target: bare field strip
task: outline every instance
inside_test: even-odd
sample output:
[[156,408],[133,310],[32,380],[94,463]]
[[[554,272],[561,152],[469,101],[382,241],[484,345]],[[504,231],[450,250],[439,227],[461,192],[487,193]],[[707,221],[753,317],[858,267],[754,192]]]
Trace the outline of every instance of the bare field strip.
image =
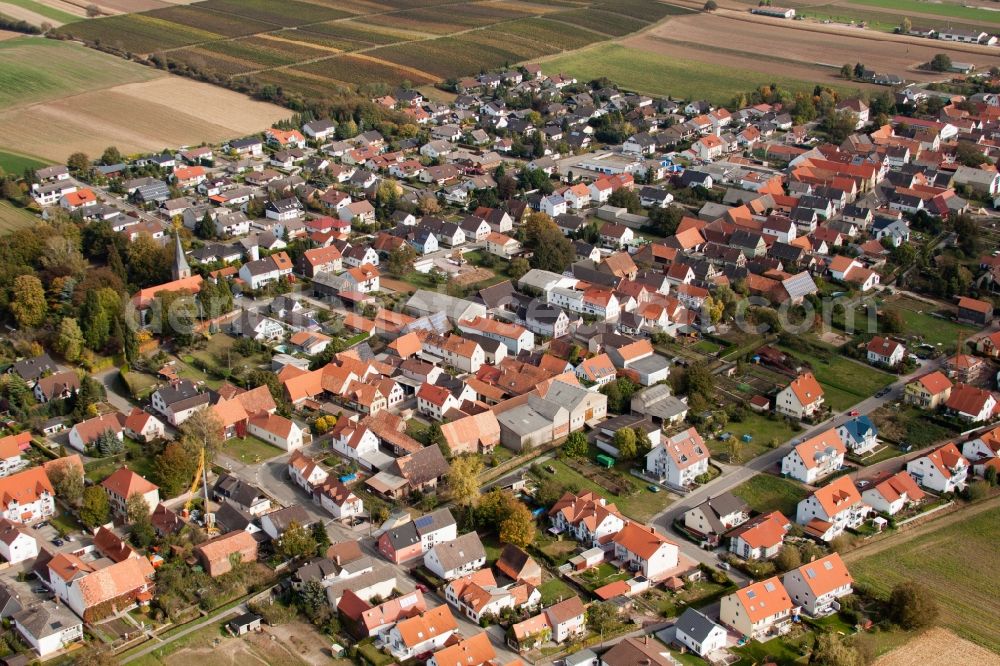
[[1000,666],[1000,657],[986,649],[962,638],[945,629],[933,628],[876,660],[873,666],[953,666],[957,664],[975,664],[979,666]]
[[[802,29],[802,24],[786,25],[745,20],[741,17],[732,17],[725,13],[715,14],[700,13],[676,18],[636,36],[622,40],[624,45],[661,54],[691,58],[695,56],[688,44],[705,44],[706,48],[697,52],[697,59],[721,65],[757,69],[765,73],[780,73],[801,78],[816,76],[817,64],[827,64],[837,68],[844,63],[862,62],[886,72],[921,81],[940,79],[940,73],[916,71],[915,66],[931,60],[936,53],[948,53],[954,60],[971,61],[982,67],[988,67],[996,62],[996,55],[973,54],[938,43],[919,45],[883,39],[847,35],[831,32]],[[719,35],[725,34],[727,44],[736,45],[746,56],[735,55],[730,51],[714,51],[710,45],[718,43]],[[778,63],[768,60],[767,56],[791,62]]]
[[4,145],[15,151],[27,151],[55,161],[62,161],[73,152],[79,151],[98,155],[107,145],[115,145],[125,153],[159,150],[166,146],[196,145],[204,141],[212,143],[259,131],[288,116],[290,112],[274,105],[253,101],[238,93],[180,77],[170,76],[146,82],[123,85],[12,110],[0,113],[0,135],[5,136]]

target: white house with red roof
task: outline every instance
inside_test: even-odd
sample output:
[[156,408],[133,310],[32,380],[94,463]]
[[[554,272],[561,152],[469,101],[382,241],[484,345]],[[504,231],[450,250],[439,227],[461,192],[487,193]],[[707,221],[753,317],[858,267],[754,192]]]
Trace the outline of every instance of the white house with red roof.
[[37,540],[23,526],[6,519],[0,519],[0,555],[11,564],[16,564],[26,560],[35,558],[38,554]]
[[329,476],[328,472],[321,467],[316,460],[300,451],[294,451],[288,461],[288,470],[290,478],[301,488],[310,493],[314,487],[326,481]]
[[467,334],[479,335],[503,343],[512,354],[516,354],[522,351],[530,351],[534,349],[534,333],[520,325],[479,316],[474,318],[457,322],[458,329]]
[[144,410],[134,407],[125,420],[124,427],[125,434],[138,441],[147,442],[164,437],[166,433],[166,426],[159,418]]
[[125,416],[116,412],[95,417],[76,424],[70,430],[68,439],[69,445],[81,452],[94,443],[102,433],[109,431],[119,440],[123,440]]
[[55,492],[43,467],[33,467],[0,479],[0,517],[21,524],[30,524],[49,517],[55,513]]
[[867,346],[867,359],[870,364],[877,365],[883,365],[893,367],[902,361],[906,353],[905,347],[898,341],[880,336],[874,336]]
[[863,492],[861,499],[875,511],[887,515],[894,515],[908,506],[918,503],[926,497],[926,493],[920,489],[913,477],[906,470],[902,470],[897,473],[875,483]]
[[791,528],[791,522],[776,510],[756,517],[737,527],[728,533],[729,541],[729,551],[744,559],[751,560],[768,559],[777,555],[783,545],[785,536]]
[[159,491],[158,487],[140,475],[125,467],[121,467],[105,479],[101,484],[107,495],[112,512],[119,517],[127,517],[127,500],[135,494],[142,496],[146,503],[151,514],[160,502]]
[[840,469],[843,465],[846,448],[837,430],[832,428],[794,446],[792,450],[782,459],[781,468],[782,474],[810,485]]
[[853,578],[838,553],[835,552],[827,556],[805,564],[784,574],[782,582],[793,604],[802,608],[811,616],[820,617],[833,612],[833,604],[836,600],[853,593]]
[[775,402],[775,409],[777,413],[800,419],[811,417],[821,409],[824,403],[824,391],[812,373],[808,372],[798,376],[785,388],[777,394]]
[[695,483],[695,479],[708,471],[710,453],[706,444],[695,428],[691,427],[687,430],[668,437],[660,444],[651,449],[646,456],[646,471],[671,486],[685,488]]
[[615,559],[622,561],[629,570],[639,572],[650,581],[658,581],[664,579],[669,571],[677,567],[679,560],[679,550],[677,545],[651,528],[635,522],[630,521],[612,538]]
[[796,522],[804,527],[806,532],[825,541],[830,541],[840,535],[845,529],[858,527],[862,524],[870,511],[870,507],[863,502],[861,495],[851,478],[845,475],[816,490],[810,495],[798,503],[797,509]]
[[915,480],[919,485],[936,492],[943,493],[955,492],[964,488],[969,471],[969,462],[961,453],[954,443],[949,443],[925,455],[907,462],[906,470]]
[[795,606],[781,581],[776,576],[766,580],[751,584],[733,593],[722,598],[720,606],[720,621],[741,634],[755,640],[763,640],[767,635],[781,633],[790,623]]
[[553,530],[558,533],[567,532],[577,541],[589,547],[611,548],[611,540],[625,525],[625,519],[614,504],[607,503],[606,499],[588,491],[575,495],[567,491],[553,506],[548,513]]
[[286,451],[292,451],[302,447],[304,443],[304,430],[293,421],[277,414],[262,412],[251,417],[248,422],[248,433]]
[[998,409],[998,402],[996,397],[991,391],[967,384],[960,383],[955,385],[945,403],[946,409],[964,420],[976,423],[992,420]]
[[275,128],[266,130],[265,135],[269,143],[277,145],[283,148],[297,148],[302,149],[306,147],[306,140],[302,133],[297,130],[282,130]]
[[587,382],[591,385],[598,387],[606,385],[615,379],[617,372],[613,363],[610,358],[605,352],[601,354],[582,360],[574,371],[575,375],[582,381]]

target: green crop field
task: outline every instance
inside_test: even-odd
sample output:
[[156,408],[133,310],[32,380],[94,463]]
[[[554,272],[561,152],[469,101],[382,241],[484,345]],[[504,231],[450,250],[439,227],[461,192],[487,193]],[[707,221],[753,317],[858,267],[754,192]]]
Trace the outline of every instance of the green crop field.
[[582,27],[603,34],[615,36],[621,36],[641,29],[647,25],[643,20],[599,10],[585,9],[577,9],[548,15],[547,18]]
[[939,519],[932,531],[908,540],[902,533],[893,546],[865,558],[863,550],[858,552],[858,559],[848,563],[855,580],[886,597],[894,585],[903,581],[917,581],[931,589],[941,610],[940,622],[960,635],[995,652],[1000,652],[1000,612],[996,603],[1000,595],[1000,580],[993,574],[1000,566],[1000,550],[997,546],[997,527],[1000,523],[1000,508],[994,507],[968,517],[958,514]]
[[46,101],[74,94],[126,83],[148,80],[163,76],[161,72],[118,59],[68,43],[36,38],[17,38],[0,42],[0,109]]
[[49,164],[48,162],[28,156],[4,151],[0,150],[0,167],[5,173],[18,174],[22,173],[27,169],[37,169],[45,166]]
[[760,86],[773,83],[792,91],[813,91],[816,82],[772,76],[759,72],[732,68],[720,69],[718,65],[661,55],[612,43],[607,43],[552,58],[544,63],[545,70],[559,72],[586,81],[605,76],[628,90],[653,95],[668,95],[680,98],[706,99],[719,104],[727,104],[737,92],[752,90]]
[[223,38],[223,36],[205,30],[176,23],[147,14],[126,14],[97,19],[90,19],[64,26],[59,30],[92,45],[110,48],[127,53],[150,53],[167,49],[176,48]]
[[[857,4],[885,9],[897,12],[902,16],[912,13],[928,14],[983,23],[1000,24],[1000,12],[948,2],[927,2],[919,0],[850,0],[852,4]],[[919,23],[919,20],[914,19],[914,23]]]
[[81,20],[79,16],[72,14],[33,0],[2,0],[7,4],[13,5],[61,23],[68,23]]

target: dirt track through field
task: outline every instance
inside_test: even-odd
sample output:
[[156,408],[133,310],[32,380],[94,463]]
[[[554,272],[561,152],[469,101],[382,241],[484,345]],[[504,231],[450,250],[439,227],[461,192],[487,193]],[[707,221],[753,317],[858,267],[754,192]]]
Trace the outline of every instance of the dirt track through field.
[[867,545],[850,551],[842,557],[845,562],[850,562],[862,559],[897,546],[902,543],[906,543],[920,536],[931,533],[939,528],[941,519],[947,517],[951,520],[966,520],[971,517],[1000,506],[1000,497],[994,497],[958,511],[944,513],[913,528],[895,532],[885,538],[871,542]]
[[[796,21],[768,20],[742,12],[720,10],[715,13],[701,13],[678,17],[642,33],[622,40],[623,45],[670,56],[695,59],[726,66],[758,69],[765,72],[802,78],[817,77],[817,68],[828,70],[828,76],[835,78],[840,65],[859,61],[882,72],[896,74],[910,80],[927,81],[942,79],[941,73],[918,71],[916,67],[931,60],[936,53],[948,53],[955,61],[970,61],[981,67],[996,64],[997,51],[983,51],[989,47],[955,46],[858,29],[838,30],[833,26]],[[726,35],[725,43],[719,46],[719,35]]]
[[898,648],[886,654],[874,662],[874,666],[955,666],[960,665],[997,666],[1000,662],[999,656],[982,647],[962,638],[944,628],[932,628]]

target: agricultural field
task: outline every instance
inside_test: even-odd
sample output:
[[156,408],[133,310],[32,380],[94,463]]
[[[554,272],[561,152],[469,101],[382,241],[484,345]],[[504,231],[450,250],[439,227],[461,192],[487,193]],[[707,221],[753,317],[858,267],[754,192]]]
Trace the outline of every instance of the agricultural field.
[[[680,98],[706,99],[717,104],[728,104],[736,93],[754,89],[762,85],[776,84],[785,89],[796,91],[812,91],[816,82],[816,76],[798,78],[749,69],[760,57],[737,59],[740,64],[724,65],[697,60],[703,53],[687,50],[683,58],[652,52],[640,46],[630,47],[615,43],[607,43],[541,61],[547,71],[559,72],[586,81],[605,76],[626,89],[652,95],[668,95]],[[761,62],[760,66],[766,69],[767,63]]]
[[456,3],[443,0],[399,0],[348,2],[344,0],[206,0],[188,5],[163,7],[147,12],[80,21],[62,27],[60,32],[96,47],[130,57],[150,57],[176,71],[244,90],[276,85],[293,97],[337,96],[345,85],[413,83],[423,85],[568,51],[644,29],[663,18],[690,11],[651,0],[580,0],[576,2],[502,0]]
[[978,23],[1000,25],[1000,13],[990,9],[949,2],[927,2],[919,0],[850,0],[850,4],[862,5],[891,11],[903,16],[922,15],[932,15],[968,21]]
[[8,16],[33,22],[29,17],[20,15],[19,9],[38,16],[53,24],[62,24],[77,21],[82,17],[82,13],[77,9],[77,13],[71,13],[67,4],[67,10],[61,9],[44,2],[36,0],[3,0],[0,4],[0,13]]
[[0,41],[0,110],[67,97],[75,94],[132,82],[145,81],[162,77],[162,73],[68,43],[29,37]]
[[906,580],[917,580],[932,590],[941,610],[940,623],[957,634],[994,652],[1000,651],[1000,614],[997,610],[996,600],[1000,594],[1000,582],[994,576],[975,576],[975,584],[970,585],[970,572],[995,570],[1000,564],[1000,551],[996,547],[996,527],[1000,520],[1000,506],[991,499],[988,506],[981,505],[969,507],[965,512],[934,521],[925,529],[915,528],[916,535],[904,532],[894,536],[884,544],[877,543],[850,555],[848,559],[851,572],[857,581],[881,595],[886,595],[896,583]]
[[[945,43],[854,31],[848,34],[820,29],[827,27],[795,22],[778,23],[750,20],[750,16],[699,13],[675,18],[665,24],[624,40],[624,45],[663,55],[696,59],[726,67],[750,68],[763,74],[803,79],[834,86],[846,86],[839,76],[839,67],[846,62],[862,62],[910,80],[924,81],[939,78],[935,73],[919,71],[916,67],[931,60],[936,53],[948,53],[955,61],[969,61],[988,68],[997,57],[985,51],[976,54],[950,47]],[[725,44],[720,46],[716,38],[720,33],[727,36]],[[866,84],[846,84],[875,88]]]
[[72,43],[30,38],[0,41],[0,128],[4,150],[62,162],[73,151],[98,154],[110,144],[127,153],[158,150],[167,145],[187,145],[218,141],[258,131],[287,116],[289,112],[274,105],[253,101],[243,95],[126,61]]
[[40,221],[39,219],[25,210],[18,208],[5,200],[0,202],[0,235],[32,226]]
[[27,169],[37,169],[46,166],[48,162],[25,155],[0,151],[0,168],[6,173],[11,173],[18,174],[22,173]]

